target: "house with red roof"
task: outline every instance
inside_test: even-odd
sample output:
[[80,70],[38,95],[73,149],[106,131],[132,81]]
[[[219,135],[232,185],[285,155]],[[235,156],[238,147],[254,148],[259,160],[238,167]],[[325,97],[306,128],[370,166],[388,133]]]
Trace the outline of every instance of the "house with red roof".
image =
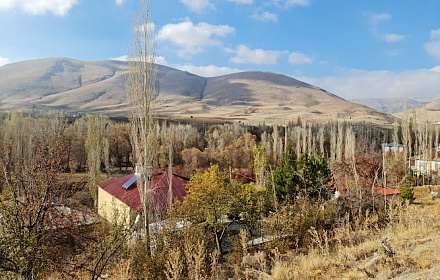
[[[328,185],[334,193],[334,198],[337,199],[342,196],[343,197],[344,197],[348,187],[346,178],[342,175],[343,176],[338,176],[334,174],[332,174],[331,179]],[[382,184],[374,183],[374,188],[377,194],[385,196],[387,198],[396,197],[394,196],[399,196],[401,192],[399,190],[381,185]],[[369,191],[371,190],[370,188]]]
[[[110,221],[118,220],[118,222],[128,224],[133,213],[138,213],[142,212],[142,208],[140,196],[137,183],[137,173],[114,179],[98,184],[98,214]],[[170,207],[169,190],[169,178],[168,173],[160,170],[153,170],[153,174],[150,179],[149,184],[149,211],[158,211],[166,209]],[[172,173],[171,179],[172,187],[172,193],[173,201],[178,200],[182,202],[187,193],[185,186],[189,180],[186,178]]]

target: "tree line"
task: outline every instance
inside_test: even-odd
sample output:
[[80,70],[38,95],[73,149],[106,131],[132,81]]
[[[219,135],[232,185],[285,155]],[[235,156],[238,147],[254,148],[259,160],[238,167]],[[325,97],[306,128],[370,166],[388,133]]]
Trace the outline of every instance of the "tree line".
[[[122,172],[132,172],[133,160],[130,124],[111,121],[108,117],[91,114],[69,122],[63,114],[52,112],[35,117],[22,112],[2,113],[1,124],[1,224],[2,236],[0,269],[24,277],[44,278],[51,271],[58,271],[70,275],[79,269],[86,275],[96,275],[110,264],[123,260],[129,266],[132,277],[145,278],[198,275],[210,276],[220,273],[231,273],[220,265],[236,253],[244,257],[244,248],[251,251],[249,241],[268,236],[275,239],[264,249],[281,243],[286,248],[299,247],[312,242],[312,228],[318,235],[333,230],[345,217],[350,221],[377,214],[379,223],[386,223],[385,200],[371,190],[373,186],[387,182],[396,186],[414,182],[406,167],[411,155],[431,151],[438,138],[438,129],[426,122],[416,128],[412,123],[395,125],[392,129],[365,123],[356,124],[346,123],[309,124],[297,121],[284,126],[263,126],[247,127],[234,124],[220,124],[207,127],[162,121],[155,126],[152,141],[156,154],[153,165],[161,169],[173,168],[174,172],[190,177],[189,194],[181,205],[177,203],[167,215],[170,221],[185,221],[192,225],[176,232],[170,226],[159,235],[151,237],[155,240],[150,254],[142,254],[142,246],[129,246],[126,242],[130,233],[119,225],[99,226],[87,231],[75,224],[62,225],[66,230],[49,232],[46,218],[58,207],[79,207],[77,198],[92,211],[96,209],[96,183],[104,179],[103,174],[118,176]],[[394,141],[412,144],[405,146],[405,156],[392,156],[384,159],[380,143]],[[344,200],[332,201],[335,173],[348,185]],[[227,230],[230,223],[239,223],[241,231],[233,234]],[[75,172],[88,176],[74,183],[72,177]],[[179,268],[177,259],[189,265]],[[52,220],[53,224],[61,224],[60,220]],[[198,256],[200,247],[204,253]],[[84,248],[94,248],[93,252]]]

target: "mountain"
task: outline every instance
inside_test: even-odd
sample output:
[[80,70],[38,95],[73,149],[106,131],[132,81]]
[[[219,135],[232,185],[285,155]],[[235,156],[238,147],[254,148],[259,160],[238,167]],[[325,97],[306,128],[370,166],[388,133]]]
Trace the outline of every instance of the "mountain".
[[433,123],[435,123],[439,124],[440,122],[440,97],[439,99],[435,99],[430,102],[426,104],[418,110],[417,109],[415,117],[414,114],[412,116],[417,119],[421,120],[425,119]]
[[[391,116],[361,105],[351,103],[322,89],[287,76],[275,73],[250,71],[209,78],[202,77],[168,67],[159,65],[156,84],[159,93],[155,103],[158,115],[182,120],[195,119],[202,121],[218,120],[252,123],[283,124],[291,120],[296,120],[298,116],[313,121],[324,121],[342,119],[357,121],[369,121],[379,123],[390,123],[395,119]],[[127,63],[119,61],[95,61],[89,62],[65,58],[49,58],[8,64],[0,68],[0,99],[4,110],[20,109],[35,110],[64,110],[68,112],[96,112],[119,116],[127,115],[126,95],[124,86],[128,68]]]
[[439,99],[435,99],[428,103],[424,105],[424,108],[429,111],[440,111],[440,97]]
[[408,109],[412,109],[420,107],[430,102],[432,99],[423,98],[417,99],[393,98],[359,98],[357,99],[351,99],[350,102],[360,104],[374,109],[388,114],[393,114],[403,112],[403,108],[406,101]]

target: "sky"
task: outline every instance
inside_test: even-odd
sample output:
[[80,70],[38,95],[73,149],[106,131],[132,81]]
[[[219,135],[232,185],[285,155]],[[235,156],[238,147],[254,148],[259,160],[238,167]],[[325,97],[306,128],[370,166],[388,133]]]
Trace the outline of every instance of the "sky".
[[[159,30],[159,42],[157,52],[157,63],[207,77],[251,70],[277,72],[315,85],[346,99],[384,97],[440,97],[440,0],[434,0],[271,0],[151,0],[151,14]],[[127,47],[132,40],[132,28],[133,16],[139,8],[139,0],[0,0],[0,66],[20,61],[52,57],[66,57],[88,61],[112,59],[126,60]]]

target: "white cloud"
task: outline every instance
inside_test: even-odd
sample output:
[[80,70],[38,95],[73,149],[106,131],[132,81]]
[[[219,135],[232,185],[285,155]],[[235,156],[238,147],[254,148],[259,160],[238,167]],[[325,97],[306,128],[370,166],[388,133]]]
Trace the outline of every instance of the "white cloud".
[[7,58],[1,57],[0,55],[0,67],[9,63],[10,63],[10,60]]
[[[207,9],[215,9],[215,5],[212,2],[212,0],[180,0],[180,2],[193,12],[200,13],[206,10]],[[226,0],[229,2],[233,2],[239,4],[245,4],[249,5],[254,3],[254,0]],[[119,1],[121,0],[116,0]]]
[[6,10],[17,9],[22,11],[26,13],[34,15],[45,14],[49,12],[61,17],[66,16],[71,8],[75,5],[79,4],[79,0],[0,0],[0,10]]
[[387,51],[386,54],[387,56],[392,57],[396,57],[402,55],[403,52],[405,52],[401,49],[393,49],[395,50]]
[[392,18],[392,16],[391,15],[387,13],[373,14],[363,13],[365,14],[363,15],[368,17],[368,21],[370,32],[374,34],[376,36],[381,37],[379,34],[379,26],[382,22],[391,20]]
[[120,6],[121,5],[124,3],[124,0],[115,0],[116,5]]
[[262,14],[255,14],[250,17],[252,18],[260,21],[267,22],[271,21],[273,22],[277,22],[278,20],[278,16],[275,14],[269,12],[265,12]]
[[172,64],[174,65],[169,65],[169,66],[180,70],[189,72],[200,76],[207,77],[214,77],[233,73],[242,72],[241,70],[235,68],[223,67],[219,67],[214,65],[204,66],[195,66],[190,64],[180,65]]
[[401,41],[405,39],[405,36],[391,33],[387,34],[386,34],[384,38],[386,42],[393,43],[393,42],[397,42]]
[[[244,71],[239,69],[226,67],[221,67],[213,65],[203,66],[196,66],[192,64],[174,64],[170,63],[162,56],[157,56],[155,60],[157,64],[158,64],[174,68],[182,71],[186,71],[200,76],[207,77],[214,77],[234,73],[241,72]],[[124,56],[109,58],[109,60],[127,61],[128,57],[127,55],[122,55]],[[1,56],[0,58],[0,67],[1,65]]]
[[313,63],[313,60],[304,54],[299,52],[293,52],[289,54],[289,63],[296,65],[297,64],[309,64]]
[[271,0],[271,2],[278,6],[281,5],[285,5],[283,6],[290,8],[288,7],[299,6],[305,6],[310,5],[310,0]]
[[[165,59],[163,56],[156,56],[154,59],[156,64],[166,65],[170,65]],[[126,62],[127,60],[128,62],[128,55],[124,55],[117,57],[113,57],[109,58],[109,60],[122,61]],[[138,58],[134,58],[133,60],[140,60],[140,57],[136,57]],[[151,61],[151,57],[150,57],[146,60],[149,62]]]
[[167,66],[165,65],[169,65],[170,64],[166,61],[165,57],[161,56],[157,56],[155,60],[157,64],[163,65]]
[[297,6],[295,5],[302,6],[306,6],[310,4],[310,0],[287,0],[285,2],[287,7],[288,6]]
[[200,13],[206,9],[211,8],[209,9],[213,9],[215,8],[214,4],[211,3],[210,0],[180,0],[181,4],[182,3],[188,8],[192,11],[195,12]]
[[392,18],[392,16],[390,14],[386,13],[382,13],[380,14],[375,14],[371,15],[370,20],[372,25],[377,25],[382,22],[385,21],[391,20]]
[[253,0],[228,0],[226,1],[233,2],[234,2],[238,4],[251,4],[255,1]]
[[380,30],[383,29],[379,27],[382,22],[389,21],[392,19],[392,16],[388,13],[373,14],[369,14],[369,15],[365,13],[364,15],[369,16],[369,20],[370,32],[378,38],[388,43],[393,43],[398,42],[403,40],[407,37],[406,36],[398,34],[392,33],[388,33],[384,34],[384,32]]
[[432,97],[440,95],[440,65],[430,69],[422,69],[405,71],[398,73],[387,71],[367,71],[354,69],[348,70],[343,70],[340,75],[320,78],[311,78],[305,77],[299,78],[305,81],[320,87],[328,91],[346,99],[351,99],[363,97],[380,98],[403,97],[413,98],[418,97]]
[[227,52],[235,54],[235,56],[231,57],[229,61],[236,64],[255,64],[274,65],[278,63],[278,59],[283,56],[288,55],[288,59],[289,63],[296,65],[301,64],[309,64],[313,63],[313,59],[300,52],[289,52],[285,50],[284,51],[270,50],[256,49],[252,49],[242,44],[237,46],[235,50],[231,49],[226,49]]
[[186,71],[191,73],[197,75],[205,77],[214,77],[234,73],[241,72],[243,71],[235,68],[221,67],[213,65],[205,66],[196,66],[192,64],[175,64],[169,63],[164,57],[160,56],[155,60],[158,64],[174,68],[182,71]]
[[434,57],[439,61],[440,61],[440,40],[438,41],[434,41],[426,43],[424,46],[425,51],[430,55]]
[[137,26],[136,31],[138,31],[142,33],[146,33],[148,30],[148,32],[150,35],[154,35],[155,32],[157,32],[158,26],[157,24],[150,22],[148,22],[148,23],[140,25]]
[[430,35],[430,37],[431,41],[424,44],[424,48],[426,52],[430,55],[434,57],[439,61],[440,61],[440,29],[436,29],[438,30],[431,30]]
[[201,22],[195,25],[189,20],[176,24],[168,24],[163,27],[160,32],[160,40],[172,42],[171,43],[180,47],[178,55],[182,57],[188,57],[189,55],[202,52],[205,46],[217,46],[223,44],[220,40],[213,38],[216,37],[223,38],[235,32],[234,28],[227,25],[211,25],[205,22]]
[[235,48],[237,50],[227,49],[228,52],[236,54],[229,61],[236,64],[259,64],[272,65],[277,64],[279,57],[283,55],[288,54],[288,51],[276,51],[257,49],[251,49],[244,45],[240,45]]
[[430,39],[433,40],[440,40],[440,29],[436,29],[438,30],[431,30],[430,35]]
[[128,55],[124,55],[117,57],[112,57],[108,59],[110,60],[123,61],[127,61],[128,59]]

